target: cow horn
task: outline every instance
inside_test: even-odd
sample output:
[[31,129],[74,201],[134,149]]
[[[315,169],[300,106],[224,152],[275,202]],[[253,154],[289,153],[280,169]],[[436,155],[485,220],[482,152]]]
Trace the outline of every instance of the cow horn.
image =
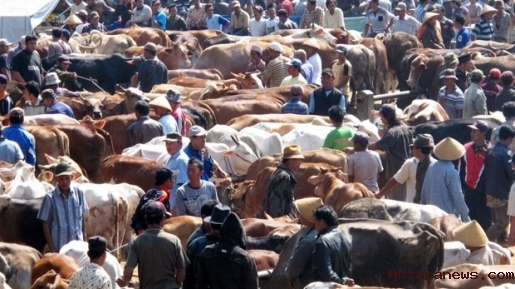
[[83,94],[79,94],[80,99],[84,101],[86,101],[86,99],[81,95]]
[[231,139],[235,142],[236,145],[239,145],[240,143],[240,141],[237,135],[231,135]]
[[121,91],[125,93],[127,90],[128,89],[126,89],[119,84],[116,84],[116,89],[120,89]]

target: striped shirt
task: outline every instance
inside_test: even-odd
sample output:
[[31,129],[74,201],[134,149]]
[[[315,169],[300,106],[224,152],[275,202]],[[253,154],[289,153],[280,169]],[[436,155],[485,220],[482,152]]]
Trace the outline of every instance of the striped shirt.
[[71,185],[68,197],[65,197],[61,192],[57,185],[54,190],[45,195],[40,209],[36,218],[49,223],[51,237],[55,250],[59,251],[61,247],[73,240],[83,240],[82,226],[83,216],[88,210],[88,206],[85,200],[83,191],[77,187]]
[[472,31],[471,35],[476,37],[476,40],[484,40],[488,41],[492,40],[494,33],[494,31],[491,23],[483,18],[481,18],[475,25],[473,30]]
[[457,110],[463,110],[464,106],[464,98],[462,90],[456,85],[454,91],[447,93],[445,86],[440,89],[439,93],[439,97],[444,99],[444,104],[442,105],[445,110],[449,116],[450,119],[457,119]]
[[281,55],[280,55],[269,62],[265,69],[263,73],[264,78],[269,80],[269,87],[276,87],[280,86],[283,80],[288,74],[287,63],[289,63],[289,59]]
[[296,97],[291,99],[283,105],[281,109],[281,113],[285,114],[289,113],[303,115],[308,115],[308,108],[307,104],[302,102],[299,98]]

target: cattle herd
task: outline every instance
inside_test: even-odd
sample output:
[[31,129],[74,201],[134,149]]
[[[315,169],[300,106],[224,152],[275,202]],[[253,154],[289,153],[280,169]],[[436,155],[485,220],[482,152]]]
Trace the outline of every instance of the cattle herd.
[[[464,264],[466,250],[461,243],[451,241],[449,233],[460,221],[436,207],[372,198],[364,193],[354,202],[343,201],[348,190],[322,190],[307,180],[316,175],[323,181],[332,182],[327,175],[346,172],[348,157],[344,152],[322,148],[325,137],[333,129],[327,116],[280,114],[281,106],[289,99],[290,87],[264,88],[259,78],[246,72],[251,46],[256,45],[263,50],[263,60],[268,61],[270,42],[280,42],[283,56],[291,57],[307,38],[316,37],[323,68],[330,68],[336,57],[335,44],[346,44],[347,56],[353,67],[352,87],[356,90],[368,89],[377,94],[416,89],[426,98],[406,101],[400,114],[404,123],[412,128],[414,135],[425,133],[433,135],[435,143],[449,136],[463,143],[471,141],[468,128],[476,119],[451,120],[437,101],[439,74],[445,66],[443,55],[450,52],[459,55],[464,52],[472,54],[476,67],[486,75],[494,67],[504,71],[515,71],[513,56],[515,45],[477,41],[472,42],[462,50],[426,50],[415,36],[400,32],[386,37],[361,38],[351,31],[314,27],[310,29],[282,30],[266,37],[237,37],[216,30],[172,31],[134,27],[87,35],[73,35],[69,42],[72,48],[70,71],[78,73],[83,91],[78,98],[58,97],[72,107],[76,120],[61,114],[26,116],[24,128],[35,137],[37,162],[35,168],[21,161],[16,164],[1,163],[0,200],[0,249],[0,288],[66,288],[66,279],[87,262],[87,243],[78,242],[65,246],[59,254],[44,255],[45,244],[42,224],[36,217],[44,195],[53,189],[56,183],[52,169],[61,161],[72,162],[74,182],[84,191],[89,210],[85,217],[87,236],[100,235],[106,238],[110,249],[122,247],[135,237],[130,222],[142,195],[154,185],[154,172],[170,158],[160,136],[148,143],[125,147],[127,127],[135,121],[134,106],[137,101],[153,99],[171,89],[181,92],[181,107],[186,113],[188,127],[197,124],[208,130],[206,146],[218,166],[212,181],[217,185],[230,183],[230,189],[219,189],[220,199],[241,217],[247,236],[248,251],[262,272],[261,288],[291,288],[285,270],[301,229],[297,221],[287,218],[257,219],[270,177],[280,162],[283,147],[294,144],[300,145],[305,158],[296,176],[295,199],[318,195],[335,208],[341,217],[339,229],[345,233],[352,245],[352,277],[357,285],[400,288],[478,288],[515,282],[513,278],[504,280],[484,278],[490,272],[513,272],[510,253],[500,248],[507,255],[495,266]],[[154,86],[150,93],[144,93],[135,88],[134,81],[143,47],[148,41],[157,44],[157,57],[168,69],[169,83]],[[446,280],[391,278],[391,269],[399,271],[430,272],[478,272],[478,279]],[[184,247],[189,236],[202,222],[199,217],[175,216],[165,221],[164,230],[178,236]],[[366,132],[373,143],[380,138],[377,127],[368,120],[361,120],[348,113],[343,124],[354,130]],[[104,267],[110,276],[114,288],[118,288],[114,280],[123,273],[118,261],[126,258],[127,246],[108,256]],[[58,55],[46,57],[51,37],[41,35],[36,46],[46,71],[56,63]],[[505,121],[501,115],[476,116],[484,120],[494,129]],[[17,104],[22,104],[19,88],[13,81],[7,88]],[[315,85],[304,85],[303,102],[308,103]],[[490,57],[501,52],[508,52],[506,56]],[[184,137],[184,147],[190,141]],[[380,188],[386,183],[380,178]]]

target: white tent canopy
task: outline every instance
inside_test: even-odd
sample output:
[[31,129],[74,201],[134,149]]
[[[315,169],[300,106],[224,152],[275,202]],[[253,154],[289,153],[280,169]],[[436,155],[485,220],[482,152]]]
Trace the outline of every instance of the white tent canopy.
[[1,0],[0,19],[0,38],[5,38],[11,42],[17,43],[22,35],[32,34],[34,28],[43,22],[51,13],[59,2],[59,0],[31,0],[27,1],[21,0]]

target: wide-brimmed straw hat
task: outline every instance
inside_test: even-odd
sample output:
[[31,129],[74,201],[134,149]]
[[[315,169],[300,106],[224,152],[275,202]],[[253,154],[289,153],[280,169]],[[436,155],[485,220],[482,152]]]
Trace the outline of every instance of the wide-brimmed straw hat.
[[438,159],[446,161],[453,161],[458,159],[464,155],[465,151],[464,146],[453,138],[448,137],[441,141],[435,146],[434,153]]
[[82,24],[82,20],[77,16],[74,14],[72,14],[65,20],[64,24],[67,25],[78,25]]
[[294,203],[301,216],[305,218],[308,222],[314,223],[313,211],[323,205],[324,205],[322,199],[317,197],[308,197],[310,198],[305,198],[297,200],[296,199]]
[[431,19],[436,17],[440,15],[439,13],[430,12],[426,12],[423,20],[423,24],[427,22]]
[[283,159],[304,159],[300,146],[296,145],[291,145],[286,147],[285,147],[283,151]]
[[493,7],[488,5],[484,5],[484,6],[481,12],[480,16],[481,16],[488,13],[496,13],[497,11],[498,10]]
[[161,96],[156,98],[149,103],[149,106],[161,107],[169,111],[172,111],[171,105],[165,96]]
[[473,221],[465,223],[461,225],[452,231],[452,234],[455,239],[456,240],[461,242],[465,245],[471,247],[482,247],[488,245],[488,239],[486,234],[477,221],[473,219]]
[[303,42],[303,45],[307,46],[312,47],[319,50],[320,48],[320,46],[316,39],[312,38],[309,39]]
[[458,80],[458,78],[456,76],[455,70],[451,68],[447,68],[449,69],[446,69],[440,78],[444,79],[445,78],[449,78],[453,79]]

